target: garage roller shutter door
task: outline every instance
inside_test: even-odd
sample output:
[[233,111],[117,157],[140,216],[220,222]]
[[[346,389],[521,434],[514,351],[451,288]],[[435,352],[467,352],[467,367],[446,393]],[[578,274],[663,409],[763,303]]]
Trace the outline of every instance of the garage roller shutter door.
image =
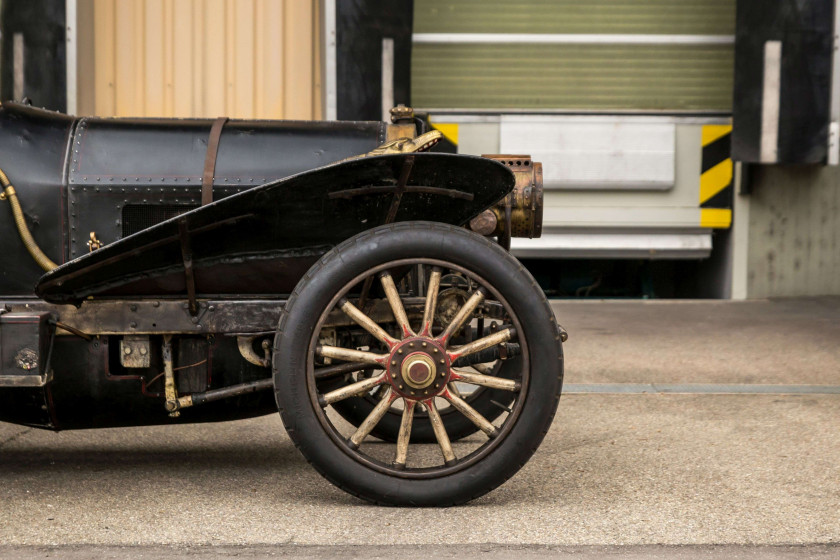
[[416,0],[412,70],[412,103],[417,107],[436,109],[615,110],[726,112],[731,110],[735,0],[490,0]]

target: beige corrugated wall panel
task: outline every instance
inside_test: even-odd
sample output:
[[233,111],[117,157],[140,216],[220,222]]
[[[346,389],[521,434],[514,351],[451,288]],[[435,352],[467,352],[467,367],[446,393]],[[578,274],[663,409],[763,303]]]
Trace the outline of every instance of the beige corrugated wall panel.
[[318,0],[93,0],[94,53],[93,100],[81,105],[93,108],[98,116],[204,117],[314,119],[320,118],[320,34]]
[[[86,100],[88,103],[79,103],[80,107],[84,106],[93,107],[94,113],[107,116],[112,116],[116,114],[115,98],[115,70],[116,66],[114,49],[116,33],[115,23],[115,1],[101,1],[93,6],[93,22],[94,48],[90,55],[94,60],[93,71],[94,82],[93,100]],[[84,75],[79,77],[80,81],[85,79]]]

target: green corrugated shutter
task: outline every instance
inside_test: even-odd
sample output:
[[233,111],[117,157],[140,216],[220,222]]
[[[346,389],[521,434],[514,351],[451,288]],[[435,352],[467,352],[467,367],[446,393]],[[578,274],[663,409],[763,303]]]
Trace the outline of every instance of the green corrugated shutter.
[[[439,44],[418,43],[413,46],[412,103],[417,107],[436,109],[527,109],[709,111],[730,111],[734,52],[732,44],[502,44],[489,42],[476,44],[443,43]],[[521,0],[517,1],[457,0],[415,0],[415,33],[443,33],[645,35],[733,36],[735,0]]]

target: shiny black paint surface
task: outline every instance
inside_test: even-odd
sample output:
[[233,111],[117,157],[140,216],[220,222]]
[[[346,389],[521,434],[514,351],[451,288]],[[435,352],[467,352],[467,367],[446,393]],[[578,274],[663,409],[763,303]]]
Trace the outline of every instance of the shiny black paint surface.
[[[106,245],[122,238],[122,208],[129,204],[198,204],[207,140],[213,120],[183,119],[123,119],[77,118],[7,101],[0,106],[0,166],[15,186],[32,234],[45,253],[58,265],[87,253],[87,242],[91,231]],[[374,122],[247,121],[230,120],[221,134],[213,191],[217,199],[368,151],[385,141],[385,123]],[[9,209],[0,203],[0,295],[29,295],[43,272],[32,260],[19,240]]]
[[[370,157],[327,166],[264,185],[202,207],[115,242],[45,274],[38,284],[37,295],[55,303],[77,302],[92,295],[186,295],[181,228],[188,233],[197,294],[280,294],[290,292],[307,268],[329,248],[354,235],[385,222],[395,194],[389,188],[395,186],[408,163],[408,192],[404,193],[394,221],[433,220],[459,226],[503,197],[513,187],[513,175],[506,167],[494,161],[479,157],[425,153]],[[411,192],[411,186],[438,189],[443,193]]]
[[[34,238],[49,257],[62,266],[44,276],[22,245],[9,208],[0,202],[0,299],[37,301],[38,296],[57,303],[76,303],[90,296],[120,298],[138,297],[187,298],[182,234],[189,236],[197,294],[236,300],[253,293],[276,299],[291,291],[310,265],[331,247],[360,232],[383,223],[393,207],[395,189],[409,164],[411,168],[394,221],[429,220],[460,225],[504,196],[513,186],[513,175],[503,166],[488,159],[444,154],[389,155],[330,164],[371,150],[385,141],[385,124],[369,122],[230,121],[222,133],[214,183],[215,202],[125,237],[124,209],[167,204],[187,210],[200,202],[201,177],[211,120],[139,119],[81,119],[11,103],[0,105],[0,165],[14,184]],[[161,381],[147,385],[163,368],[157,358],[147,370],[127,370],[119,365],[119,336],[101,336],[89,340],[65,334],[56,337],[52,361],[53,379],[43,387],[0,387],[0,420],[50,429],[67,429],[230,420],[275,412],[277,407],[270,391],[252,393],[183,410],[177,419],[164,411]],[[268,372],[241,359],[235,337],[204,334],[197,339],[209,343],[208,364],[177,376],[185,392],[220,388],[267,378]],[[86,244],[92,231],[105,247],[89,254]],[[162,337],[151,335],[152,356],[158,356]],[[192,335],[186,332],[175,334],[176,341]]]
[[[0,108],[0,165],[14,186],[34,239],[54,262],[62,264],[65,260],[66,228],[64,186],[65,161],[74,123],[71,117],[24,106],[3,104]],[[32,260],[20,240],[8,202],[0,202],[0,295],[27,295],[33,293],[35,284],[44,271]]]

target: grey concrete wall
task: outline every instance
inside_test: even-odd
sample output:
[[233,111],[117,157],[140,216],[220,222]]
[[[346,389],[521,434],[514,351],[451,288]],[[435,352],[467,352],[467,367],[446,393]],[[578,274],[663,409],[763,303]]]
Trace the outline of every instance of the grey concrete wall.
[[751,298],[806,295],[840,295],[840,168],[827,166],[757,166],[752,168],[751,191],[749,198],[749,219],[747,277],[747,295]]

